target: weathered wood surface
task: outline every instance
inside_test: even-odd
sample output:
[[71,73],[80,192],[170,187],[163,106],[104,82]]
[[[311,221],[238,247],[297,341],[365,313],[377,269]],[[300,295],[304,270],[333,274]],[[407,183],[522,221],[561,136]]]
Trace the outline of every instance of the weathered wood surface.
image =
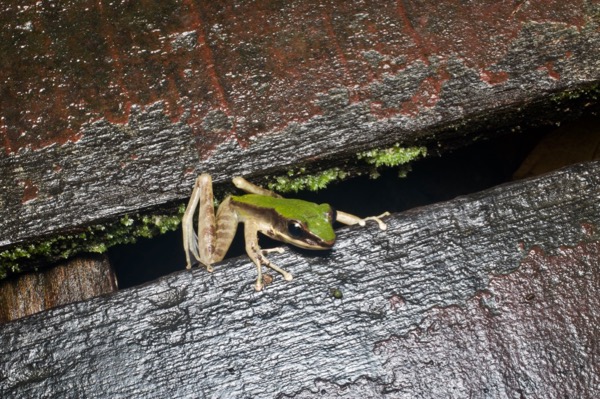
[[117,281],[108,259],[108,255],[84,255],[70,260],[64,261],[44,271],[22,274],[11,279],[0,281],[0,323],[16,319],[58,306],[117,291]]
[[218,183],[238,174],[264,174],[309,161],[346,157],[363,148],[432,139],[441,141],[487,127],[513,126],[530,120],[561,118],[551,101],[551,112],[533,112],[525,117],[519,112],[532,104],[547,103],[552,95],[594,85],[600,81],[598,1],[529,1],[525,2],[449,1],[412,2],[384,0],[372,3],[304,1],[271,3],[235,0],[215,2],[163,1],[132,5],[87,0],[19,6],[10,2],[0,5],[0,87],[0,140],[2,147],[0,159],[0,248],[135,210],[185,199],[198,172],[210,172]]
[[[389,230],[381,233],[376,226],[345,228],[339,232],[339,240],[332,252],[321,256],[290,251],[270,258],[295,274],[295,280],[286,283],[279,277],[261,293],[252,290],[255,270],[246,257],[219,263],[212,274],[198,269],[172,274],[153,283],[49,311],[0,326],[0,396],[20,398],[39,397],[255,397],[526,398],[594,398],[600,396],[600,294],[600,236],[600,162],[574,166],[536,179],[522,181],[447,202],[394,215],[387,219]],[[343,299],[333,299],[331,289],[340,289]]]

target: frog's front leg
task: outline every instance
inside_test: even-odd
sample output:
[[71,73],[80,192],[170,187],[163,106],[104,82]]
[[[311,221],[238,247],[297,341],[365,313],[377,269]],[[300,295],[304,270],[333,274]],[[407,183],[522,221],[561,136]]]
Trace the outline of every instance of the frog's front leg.
[[362,218],[345,212],[337,211],[336,214],[336,221],[346,225],[351,225],[358,224],[361,226],[365,226],[367,220],[372,220],[377,222],[381,230],[387,230],[387,225],[380,218],[391,215],[389,212],[385,212],[377,216],[373,216]]
[[258,228],[254,223],[246,222],[244,226],[244,233],[246,252],[257,268],[257,279],[255,287],[256,291],[260,291],[263,289],[262,266],[263,264],[283,275],[284,279],[287,281],[293,280],[293,276],[288,272],[275,265],[265,257],[265,253],[272,252],[284,252],[281,248],[262,250],[259,245],[258,240]]
[[282,198],[282,196],[274,192],[269,190],[253,184],[243,178],[238,176],[232,179],[233,184],[238,188],[248,193],[278,198]]

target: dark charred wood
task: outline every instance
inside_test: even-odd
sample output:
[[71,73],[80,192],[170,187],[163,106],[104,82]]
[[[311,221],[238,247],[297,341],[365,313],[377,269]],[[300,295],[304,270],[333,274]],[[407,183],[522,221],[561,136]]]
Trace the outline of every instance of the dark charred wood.
[[373,225],[340,229],[337,244],[330,253],[318,254],[288,250],[269,259],[292,272],[295,280],[286,283],[278,275],[262,293],[253,291],[254,267],[247,258],[232,259],[216,265],[213,274],[200,269],[172,274],[150,284],[44,312],[0,326],[0,396],[19,398],[42,397],[321,397],[460,398],[549,397],[596,398],[599,392],[600,285],[600,162],[590,162],[438,204],[390,216],[385,233]]
[[[550,123],[588,107],[600,81],[598,11],[587,2],[499,2],[491,13],[487,2],[455,1],[415,4],[387,0],[379,3],[302,1],[300,7],[282,2],[267,8],[253,2],[157,2],[137,7],[91,1],[67,1],[20,9],[8,4],[0,6],[2,71],[0,105],[0,133],[2,149],[0,159],[0,250],[69,231],[128,213],[184,201],[198,172],[208,172],[218,184],[236,175],[261,176],[308,163],[354,158],[356,151],[399,143],[437,146],[468,142],[483,131],[521,128],[530,123]],[[581,100],[575,103],[562,102],[574,96]],[[87,38],[87,46],[72,38]],[[306,21],[314,21],[310,30],[305,29]]]

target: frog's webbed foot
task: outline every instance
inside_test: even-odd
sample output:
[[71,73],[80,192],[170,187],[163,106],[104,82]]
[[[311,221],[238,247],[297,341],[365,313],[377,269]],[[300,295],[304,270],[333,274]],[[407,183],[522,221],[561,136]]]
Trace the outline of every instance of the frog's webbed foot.
[[387,230],[387,225],[380,219],[390,215],[390,212],[385,212],[377,216],[371,216],[363,218],[360,218],[354,215],[339,211],[338,210],[336,220],[342,224],[351,225],[358,224],[361,226],[365,226],[367,221],[372,220],[377,222],[381,230]]

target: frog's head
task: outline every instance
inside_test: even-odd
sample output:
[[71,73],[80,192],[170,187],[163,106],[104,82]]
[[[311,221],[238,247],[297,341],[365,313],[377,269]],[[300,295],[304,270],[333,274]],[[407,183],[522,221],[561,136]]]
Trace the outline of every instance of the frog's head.
[[273,230],[264,233],[273,238],[296,246],[302,248],[316,250],[324,250],[329,249],[334,245],[336,237],[332,225],[335,220],[335,212],[331,206],[327,204],[317,204],[300,200],[287,199],[284,207],[275,207],[276,220],[273,224]]

